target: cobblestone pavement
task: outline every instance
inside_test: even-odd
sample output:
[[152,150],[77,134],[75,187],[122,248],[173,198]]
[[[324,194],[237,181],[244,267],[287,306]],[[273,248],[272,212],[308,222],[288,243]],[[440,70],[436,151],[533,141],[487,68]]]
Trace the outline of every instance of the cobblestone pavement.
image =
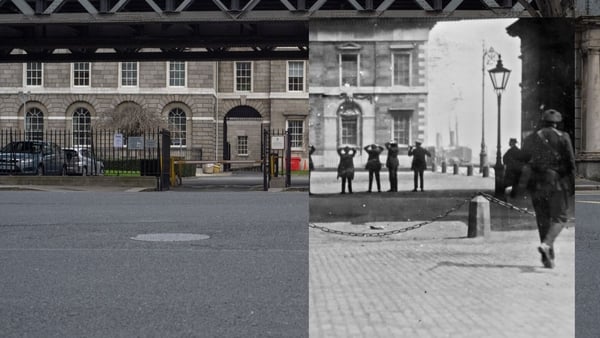
[[[556,269],[543,269],[537,249],[538,237],[536,230],[492,232],[488,238],[466,238],[467,226],[462,222],[447,222],[429,224],[421,228],[402,234],[381,238],[352,237],[329,234],[314,228],[310,228],[310,269],[309,332],[311,337],[519,337],[574,337],[574,224],[569,224],[556,241]],[[372,232],[368,224],[332,223],[315,224],[339,230]],[[405,227],[415,223],[400,222],[386,224],[385,231]]]

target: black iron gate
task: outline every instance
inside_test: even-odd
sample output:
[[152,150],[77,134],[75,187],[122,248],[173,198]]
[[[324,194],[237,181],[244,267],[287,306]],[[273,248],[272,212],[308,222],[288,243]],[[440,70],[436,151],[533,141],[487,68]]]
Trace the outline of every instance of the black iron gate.
[[263,167],[263,184],[265,192],[270,186],[271,180],[274,178],[284,177],[284,186],[288,188],[291,184],[291,139],[287,130],[277,129],[270,130],[265,129],[263,132],[263,149],[262,153]]

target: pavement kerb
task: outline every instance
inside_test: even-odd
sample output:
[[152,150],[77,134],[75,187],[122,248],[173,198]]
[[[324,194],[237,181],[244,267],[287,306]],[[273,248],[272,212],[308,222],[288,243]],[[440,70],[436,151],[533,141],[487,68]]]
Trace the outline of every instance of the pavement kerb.
[[36,190],[40,191],[51,190],[77,191],[84,190],[113,190],[117,189],[129,191],[152,191],[156,190],[157,182],[157,178],[149,176],[124,177],[102,176],[4,176],[0,176],[0,190]]

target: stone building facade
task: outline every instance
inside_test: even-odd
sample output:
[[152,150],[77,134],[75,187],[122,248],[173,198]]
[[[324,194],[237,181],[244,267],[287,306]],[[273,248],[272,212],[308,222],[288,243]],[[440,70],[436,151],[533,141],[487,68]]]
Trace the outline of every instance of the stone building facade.
[[[575,113],[575,121],[578,138],[576,144],[576,157],[579,175],[596,179],[600,178],[600,134],[596,131],[600,130],[600,19],[596,17],[586,17],[578,20],[576,34],[576,85],[577,103]],[[599,8],[595,14],[600,14]]]
[[47,130],[55,129],[74,130],[104,126],[107,116],[130,113],[135,110],[154,120],[172,132],[172,153],[191,159],[217,161],[227,158],[234,160],[259,160],[261,153],[262,129],[292,129],[292,156],[301,158],[302,166],[308,167],[308,142],[307,119],[308,113],[307,64],[305,60],[269,60],[265,61],[175,62],[125,62],[0,64],[0,129]]
[[521,40],[522,77],[520,81],[521,93],[521,135],[523,139],[538,127],[542,112],[546,109],[552,108],[561,112],[563,119],[560,127],[570,135],[574,144],[578,144],[579,133],[575,128],[575,70],[574,23],[572,19],[557,18],[529,19],[520,19],[506,29],[508,34]]
[[[429,32],[436,22],[427,20],[380,20],[311,20],[309,37],[310,55],[310,139],[316,150],[313,157],[316,168],[335,168],[338,162],[337,147],[348,144],[359,149],[359,155],[354,162],[357,167],[366,163],[367,155],[363,150],[365,146],[374,143],[382,145],[392,139],[396,140],[405,154],[409,145],[418,139],[426,139],[427,107],[428,92],[427,85],[427,47]],[[400,156],[402,167],[410,167],[409,156]]]

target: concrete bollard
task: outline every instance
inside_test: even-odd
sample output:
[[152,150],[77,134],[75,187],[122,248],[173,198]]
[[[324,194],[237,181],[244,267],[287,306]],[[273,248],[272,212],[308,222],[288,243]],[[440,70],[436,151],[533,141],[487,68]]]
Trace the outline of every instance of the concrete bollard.
[[467,176],[473,176],[473,165],[468,165],[467,168]]
[[442,162],[441,166],[442,170],[442,173],[446,173],[447,171],[447,166],[446,162]]
[[437,165],[436,163],[432,163],[432,172],[436,172],[437,170]]
[[454,163],[456,164],[453,164],[453,173],[454,175],[458,175],[459,173],[459,168],[458,164]]
[[489,177],[489,166],[487,165],[486,164],[483,168],[483,177]]
[[468,228],[468,237],[471,238],[481,236],[487,237],[491,233],[490,212],[490,208],[489,201],[482,196],[476,196],[470,201],[469,205]]

